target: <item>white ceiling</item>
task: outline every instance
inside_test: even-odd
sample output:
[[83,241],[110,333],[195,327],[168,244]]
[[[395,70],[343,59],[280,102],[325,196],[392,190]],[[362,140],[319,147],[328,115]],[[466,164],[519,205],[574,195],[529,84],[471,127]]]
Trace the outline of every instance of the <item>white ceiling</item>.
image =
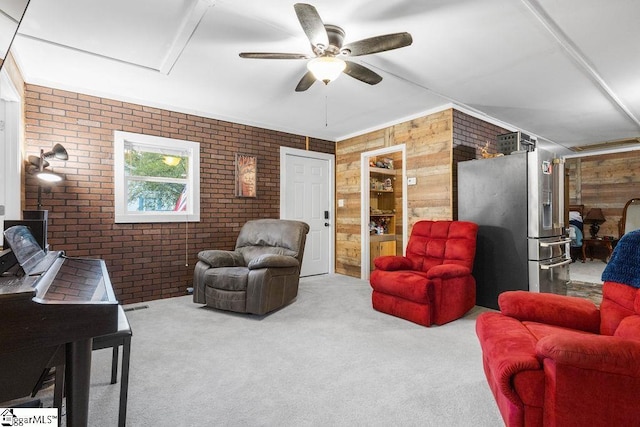
[[306,93],[293,91],[306,69],[304,60],[260,60],[239,58],[242,51],[311,53],[311,47],[294,13],[293,0],[31,0],[12,50],[27,82],[335,141],[450,106],[537,136],[543,145],[558,144],[555,150],[564,154],[569,147],[640,137],[640,0],[317,0],[313,2],[325,24],[340,25],[346,32],[345,43],[382,34],[407,31],[414,37],[412,46],[352,59],[382,75],[384,81],[373,87],[345,75],[326,86],[317,81]]

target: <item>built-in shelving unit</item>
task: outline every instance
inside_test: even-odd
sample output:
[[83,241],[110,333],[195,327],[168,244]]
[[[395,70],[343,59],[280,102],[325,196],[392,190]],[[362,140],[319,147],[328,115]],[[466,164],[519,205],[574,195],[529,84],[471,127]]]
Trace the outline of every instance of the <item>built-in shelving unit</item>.
[[370,193],[370,210],[369,219],[370,241],[370,259],[371,269],[374,268],[373,261],[376,257],[386,255],[396,255],[396,211],[395,204],[396,200],[395,191],[396,172],[393,168],[393,163],[387,159],[373,160],[373,164],[383,165],[386,167],[370,166],[369,171]]

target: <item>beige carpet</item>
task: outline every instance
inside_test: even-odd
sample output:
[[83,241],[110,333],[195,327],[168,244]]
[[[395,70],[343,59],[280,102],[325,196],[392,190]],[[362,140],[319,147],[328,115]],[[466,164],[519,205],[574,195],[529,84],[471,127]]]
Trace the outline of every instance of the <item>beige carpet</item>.
[[[439,327],[427,328],[372,310],[370,300],[370,288],[367,282],[336,275],[302,279],[298,300],[284,308],[264,317],[241,315],[204,308],[191,302],[188,296],[146,303],[148,308],[127,312],[133,332],[128,426],[378,426],[500,426],[502,421],[484,376],[479,345],[475,333],[475,317],[487,309],[476,308],[462,319]],[[90,426],[116,425],[118,385],[109,385],[110,350],[94,352],[90,414]]]
[[[208,309],[192,303],[188,296],[133,305],[127,313],[133,332],[127,425],[135,426],[195,426],[206,425],[239,426],[401,425],[412,426],[499,426],[503,423],[483,374],[480,349],[475,333],[475,318],[486,308],[476,307],[462,319],[439,327],[426,328],[373,310],[370,303],[370,289],[367,282],[345,276],[334,275],[302,278],[298,299],[290,305],[267,316],[248,316]],[[110,349],[93,352],[90,426],[117,425],[119,384],[109,384],[111,356]],[[600,285],[573,281],[568,294],[589,298],[598,303]],[[38,396],[50,404],[51,386]]]
[[570,280],[575,281],[589,283],[602,283],[601,276],[603,271],[607,264],[600,260],[596,259],[592,261],[588,259],[583,263],[579,260],[571,264],[570,265]]

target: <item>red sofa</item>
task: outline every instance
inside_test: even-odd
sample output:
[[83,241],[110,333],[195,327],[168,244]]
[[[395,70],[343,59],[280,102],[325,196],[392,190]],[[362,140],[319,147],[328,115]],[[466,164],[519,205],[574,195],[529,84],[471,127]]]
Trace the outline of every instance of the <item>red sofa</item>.
[[608,281],[603,284],[603,299],[600,309],[587,299],[549,294],[541,294],[518,291],[505,292],[499,296],[500,312],[483,313],[477,319],[476,330],[482,349],[485,374],[506,426],[623,426],[640,425],[640,289],[623,284]]
[[422,220],[413,225],[405,256],[381,256],[374,260],[375,270],[371,273],[370,282],[372,289],[372,302],[374,309],[426,326],[434,324],[441,325],[461,317],[475,305],[476,293],[475,280],[471,274],[476,250],[477,224],[464,221],[434,221]]

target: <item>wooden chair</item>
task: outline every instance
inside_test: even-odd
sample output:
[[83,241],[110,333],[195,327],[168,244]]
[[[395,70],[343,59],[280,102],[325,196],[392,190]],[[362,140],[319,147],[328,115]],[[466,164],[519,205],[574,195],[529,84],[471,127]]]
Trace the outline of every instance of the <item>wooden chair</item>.
[[640,198],[633,198],[628,201],[625,205],[623,211],[621,219],[618,225],[619,227],[619,236],[620,238],[627,232],[635,230],[640,228]]

